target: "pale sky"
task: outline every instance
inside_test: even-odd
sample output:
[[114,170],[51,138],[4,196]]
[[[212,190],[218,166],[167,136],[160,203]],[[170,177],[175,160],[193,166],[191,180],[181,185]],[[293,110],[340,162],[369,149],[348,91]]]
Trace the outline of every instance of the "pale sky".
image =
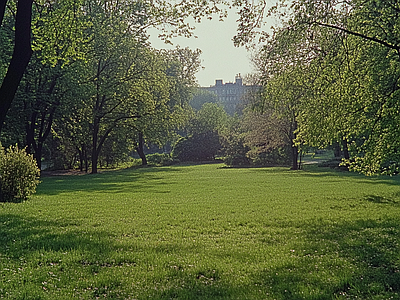
[[[197,73],[197,79],[200,86],[207,86],[214,85],[216,79],[221,79],[225,82],[234,82],[235,75],[240,73],[242,77],[252,72],[252,65],[250,59],[250,53],[243,47],[234,47],[232,39],[236,32],[237,28],[237,22],[236,24],[237,15],[231,12],[226,19],[222,22],[216,17],[211,20],[202,20],[202,22],[194,24],[196,27],[195,34],[199,38],[187,38],[179,37],[172,40],[174,44],[173,49],[177,44],[183,48],[188,47],[194,50],[198,48],[202,50],[201,61],[204,68]],[[157,38],[157,34],[155,30],[150,31],[152,46],[158,49],[165,48],[172,48],[165,44]]]

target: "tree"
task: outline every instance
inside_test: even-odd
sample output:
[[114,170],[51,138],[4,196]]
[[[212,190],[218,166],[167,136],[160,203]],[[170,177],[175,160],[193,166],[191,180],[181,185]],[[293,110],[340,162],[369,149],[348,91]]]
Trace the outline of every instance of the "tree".
[[202,107],[189,122],[187,128],[188,136],[180,139],[173,148],[173,157],[185,161],[192,161],[213,160],[221,148],[220,138],[223,132],[227,129],[229,117],[221,105],[213,103],[205,103]]
[[179,139],[173,148],[172,157],[179,160],[184,162],[189,161],[209,161],[214,160],[216,155],[221,147],[219,136],[216,132],[203,132],[205,133],[194,134],[190,136]]
[[[0,87],[0,134],[8,111],[14,98],[16,92],[25,70],[32,54],[31,43],[31,24],[32,6],[33,0],[18,0],[15,23],[15,33],[14,50],[5,76]],[[7,2],[7,0],[0,0],[0,26],[2,23],[4,18]]]
[[91,100],[92,118],[90,125],[92,136],[92,173],[97,173],[98,157],[105,141],[112,130],[125,121],[138,118],[150,113],[151,97],[149,90],[159,85],[157,78],[159,72],[155,65],[156,57],[145,47],[125,32],[126,28],[119,28],[122,24],[114,24],[111,18],[100,19],[99,15],[95,15],[93,21],[97,23],[94,34],[93,55],[90,59],[90,72],[88,80],[92,89]]
[[[34,9],[32,8],[33,0],[19,0],[15,5],[14,1],[1,0],[0,3],[0,23],[2,27],[9,27],[11,21],[14,25],[15,29],[13,38],[14,50],[12,54],[8,65],[7,72],[4,77],[0,89],[0,134],[1,134],[6,115],[10,107],[18,88],[20,82],[27,67],[33,52],[40,50],[42,55],[41,60],[56,64],[58,60],[66,61],[70,61],[80,56],[80,49],[77,45],[82,41],[79,37],[83,30],[88,25],[81,22],[82,10],[78,9],[82,3],[78,0],[73,1],[65,0],[42,4],[43,3],[35,3]],[[15,14],[15,20],[12,19]],[[62,25],[59,24],[62,19]]]
[[[147,28],[157,26],[162,28],[163,32],[160,37],[168,42],[171,37],[175,35],[191,36],[193,29],[185,22],[185,18],[191,16],[197,21],[206,16],[213,14],[218,14],[222,16],[226,13],[217,6],[219,1],[206,2],[190,1],[184,1],[180,3],[157,2],[149,1],[133,2],[127,1],[117,2],[100,0],[84,1],[76,0],[72,1],[66,0],[53,1],[42,3],[38,2],[35,6],[35,15],[32,10],[33,0],[19,0],[16,5],[14,1],[0,0],[0,26],[7,11],[7,3],[9,11],[15,9],[15,29],[14,50],[0,88],[0,134],[7,113],[10,107],[19,84],[32,54],[31,41],[35,51],[41,50],[45,61],[55,64],[60,60],[67,61],[84,57],[83,52],[79,51],[82,45],[90,41],[85,35],[90,24],[86,18],[87,12],[96,6],[119,11],[119,14],[114,15],[114,23],[118,23],[123,17],[128,21],[130,34],[145,39],[145,32]],[[31,40],[31,31],[32,27],[33,39]]]
[[224,162],[226,164],[229,166],[235,166],[250,165],[250,160],[247,154],[251,149],[246,143],[246,136],[249,130],[246,126],[243,121],[243,115],[241,116],[236,115],[229,119],[227,129],[222,132],[220,141],[221,141],[222,150]]
[[[256,117],[254,121],[256,126],[260,131],[259,136],[264,138],[271,137],[265,150],[274,149],[289,146],[291,154],[292,169],[296,170],[300,168],[299,157],[301,142],[298,138],[299,130],[299,118],[302,113],[302,104],[308,96],[310,84],[314,79],[314,73],[310,73],[310,63],[313,59],[313,52],[309,51],[307,42],[304,40],[305,34],[301,32],[294,31],[285,28],[276,31],[274,37],[265,44],[254,58],[255,65],[258,66],[259,83],[263,85],[262,93],[258,93],[249,104],[253,110],[265,116]],[[267,131],[262,130],[257,124],[257,120],[262,123],[266,121]],[[279,128],[278,132],[275,128]]]
[[218,102],[218,98],[216,94],[200,88],[197,88],[193,95],[192,99],[190,101],[190,106],[196,110],[200,110],[202,106],[206,103],[216,103]]
[[242,124],[244,132],[243,137],[243,143],[248,149],[246,155],[254,165],[287,165],[292,163],[292,169],[295,162],[296,168],[298,167],[297,154],[293,159],[293,138],[291,134],[290,122],[283,116],[277,116],[272,110],[261,112],[247,109],[243,116]]
[[[177,47],[176,49],[170,50],[162,50],[158,53],[163,62],[166,82],[164,88],[166,88],[168,93],[166,101],[159,98],[157,112],[143,116],[137,122],[137,128],[140,128],[138,135],[137,147],[138,153],[142,160],[143,165],[147,163],[143,148],[145,143],[150,143],[162,146],[177,138],[176,130],[183,126],[187,122],[191,112],[189,105],[189,100],[192,96],[193,88],[196,84],[195,74],[200,69],[200,61],[199,57],[201,53],[200,49],[193,50]],[[155,96],[160,95],[156,90],[152,92]]]
[[223,132],[226,128],[229,118],[228,114],[225,111],[222,105],[215,103],[205,103],[200,110],[196,113],[195,117],[191,120],[188,126],[188,134],[200,134],[210,132],[214,132],[219,133]]
[[[380,173],[398,173],[399,157],[397,149],[399,145],[398,132],[394,124],[398,124],[398,116],[394,113],[398,108],[399,53],[398,23],[399,3],[395,1],[354,0],[350,1],[324,0],[313,1],[309,0],[292,1],[289,11],[284,11],[281,0],[270,12],[274,10],[283,16],[281,26],[277,27],[263,48],[268,53],[278,48],[284,51],[264,62],[269,69],[273,65],[280,67],[302,67],[303,72],[299,72],[309,90],[300,102],[300,112],[298,120],[298,140],[315,145],[323,145],[337,141],[343,144],[344,153],[348,148],[350,155],[346,161],[350,168],[367,174]],[[242,13],[243,20],[250,20],[261,16],[254,13],[257,8],[263,7],[266,2],[259,2]],[[247,42],[246,38],[255,36],[250,33],[256,27],[248,27],[249,33],[239,32],[238,42]]]
[[[351,169],[367,174],[380,173],[397,173],[399,158],[397,149],[399,145],[398,131],[393,125],[398,123],[398,116],[393,112],[398,110],[398,81],[400,77],[399,68],[399,48],[400,42],[397,29],[399,5],[396,1],[350,1],[344,2],[323,0],[311,3],[311,1],[300,1],[294,7],[293,26],[306,28],[314,37],[328,31],[331,37],[336,36],[341,38],[341,42],[330,49],[325,48],[325,56],[321,76],[329,79],[324,83],[320,80],[316,81],[315,90],[323,88],[323,92],[312,99],[323,99],[322,106],[328,113],[323,122],[319,122],[319,129],[311,131],[317,136],[324,137],[318,131],[323,131],[331,136],[336,134],[337,140],[342,141],[345,151],[349,143],[349,149],[353,156],[351,160],[347,159],[347,163]],[[316,128],[314,118],[303,119],[304,128]],[[309,116],[316,116],[315,111],[308,109]]]

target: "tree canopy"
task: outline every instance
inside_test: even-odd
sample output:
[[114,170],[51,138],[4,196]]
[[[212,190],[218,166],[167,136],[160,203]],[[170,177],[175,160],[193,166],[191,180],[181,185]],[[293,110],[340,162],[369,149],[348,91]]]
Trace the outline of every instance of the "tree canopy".
[[[400,57],[398,32],[400,5],[398,1],[354,0],[348,1],[326,0],[299,0],[290,2],[279,1],[265,14],[277,16],[280,22],[262,44],[256,57],[259,75],[266,91],[261,99],[262,105],[276,103],[277,99],[287,104],[294,104],[297,126],[293,127],[295,145],[305,144],[310,146],[323,147],[333,143],[340,143],[345,154],[345,163],[353,170],[369,174],[383,173],[393,174],[398,172],[399,150],[398,112],[399,106],[398,91],[400,75],[399,62]],[[256,22],[261,22],[260,8],[266,9],[266,2],[254,2],[246,11],[242,11],[242,18]],[[249,27],[247,32],[239,32],[236,43],[246,43],[257,35],[257,27]],[[282,114],[282,106],[275,109],[275,114]]]

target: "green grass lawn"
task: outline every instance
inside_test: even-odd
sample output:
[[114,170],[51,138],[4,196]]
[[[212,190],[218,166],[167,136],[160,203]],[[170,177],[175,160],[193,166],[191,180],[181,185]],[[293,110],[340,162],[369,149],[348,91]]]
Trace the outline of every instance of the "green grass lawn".
[[43,178],[36,195],[26,202],[0,204],[0,298],[13,299],[319,299],[400,299],[400,177],[368,177],[309,166],[303,171],[291,171],[281,168],[225,168],[219,164],[204,165],[130,169],[79,176],[58,176]]

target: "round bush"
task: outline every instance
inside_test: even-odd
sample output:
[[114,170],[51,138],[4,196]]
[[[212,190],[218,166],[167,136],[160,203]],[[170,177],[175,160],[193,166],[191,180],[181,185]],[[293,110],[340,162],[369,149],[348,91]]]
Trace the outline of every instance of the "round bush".
[[214,160],[214,158],[220,149],[221,145],[219,141],[219,137],[218,133],[214,132],[207,132],[200,134],[195,134],[191,136],[182,138],[177,141],[172,152],[172,157],[179,160],[183,162],[192,161],[203,161]]
[[4,148],[0,147],[0,201],[5,202],[16,202],[24,200],[29,196],[36,192],[36,188],[39,182],[40,171],[32,155],[27,154],[24,149],[20,149],[16,146],[12,146],[5,151]]

